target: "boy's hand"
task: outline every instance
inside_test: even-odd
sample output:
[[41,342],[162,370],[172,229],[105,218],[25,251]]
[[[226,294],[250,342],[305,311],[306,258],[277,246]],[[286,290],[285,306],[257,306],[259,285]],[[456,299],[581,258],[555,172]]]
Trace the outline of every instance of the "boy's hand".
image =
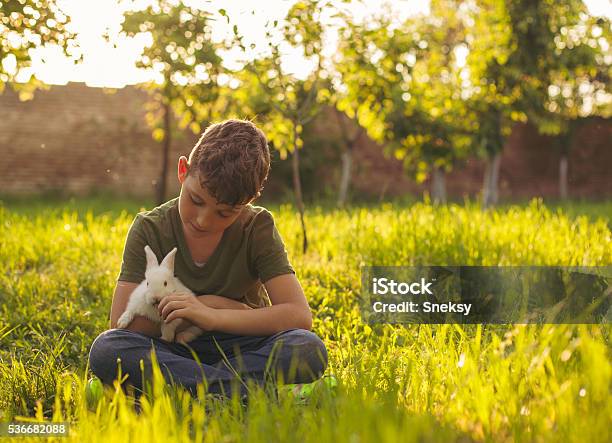
[[184,293],[174,293],[163,298],[160,302],[158,308],[161,318],[167,323],[178,318],[186,320],[204,330],[209,331],[214,329],[213,323],[215,316],[215,309],[208,307],[201,303],[195,295]]
[[194,325],[192,325],[192,323],[184,319],[181,319],[176,328],[175,333],[178,334]]

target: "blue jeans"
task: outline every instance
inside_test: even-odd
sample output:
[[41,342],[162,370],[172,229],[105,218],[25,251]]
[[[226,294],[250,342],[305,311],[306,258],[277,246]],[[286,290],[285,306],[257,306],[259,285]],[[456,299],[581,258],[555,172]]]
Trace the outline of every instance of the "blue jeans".
[[[117,377],[119,358],[123,376],[128,375],[126,382],[138,391],[143,392],[143,378],[148,381],[151,376],[151,351],[153,347],[161,371],[167,383],[173,382],[186,388],[193,396],[197,395],[197,385],[205,379],[208,385],[208,392],[229,396],[238,388],[240,397],[247,394],[246,383],[250,380],[261,386],[270,381],[275,382],[281,377],[285,383],[308,383],[320,378],[327,366],[327,350],[321,339],[312,332],[302,329],[291,329],[269,336],[243,336],[219,332],[204,333],[187,344],[199,358],[200,364],[194,359],[189,347],[124,329],[110,329],[99,335],[92,344],[89,355],[89,364],[92,371],[105,384],[112,384]],[[244,383],[238,383],[237,372]]]

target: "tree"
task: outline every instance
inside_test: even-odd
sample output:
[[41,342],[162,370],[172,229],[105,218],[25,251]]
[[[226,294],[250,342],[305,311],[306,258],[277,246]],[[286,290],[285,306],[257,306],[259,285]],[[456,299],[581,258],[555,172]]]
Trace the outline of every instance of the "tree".
[[387,150],[403,162],[405,168],[420,182],[432,173],[432,192],[435,201],[445,202],[444,171],[450,169],[456,160],[465,156],[469,147],[469,133],[466,129],[465,116],[467,111],[462,100],[459,75],[454,57],[454,49],[463,42],[463,26],[454,11],[457,6],[455,1],[435,1],[431,4],[432,15],[428,17],[414,17],[393,28],[390,16],[380,16],[366,24],[356,24],[346,18],[342,29],[337,67],[346,90],[338,105],[350,116],[355,116],[371,137],[387,146]]
[[157,76],[156,80],[145,85],[151,99],[148,107],[147,118],[153,130],[153,137],[162,143],[162,166],[156,188],[156,199],[160,205],[165,199],[169,156],[176,115],[182,127],[189,127],[195,134],[200,131],[203,123],[210,121],[219,94],[218,77],[221,71],[221,59],[217,53],[220,47],[211,40],[211,28],[209,22],[211,12],[185,5],[183,1],[158,0],[144,10],[127,12],[122,27],[124,32],[131,36],[140,33],[149,34],[151,44],[145,48],[138,62],[138,67],[153,70]]
[[514,121],[526,121],[526,115],[520,111],[518,104],[522,91],[522,81],[526,80],[519,63],[508,62],[518,49],[512,29],[506,2],[494,0],[478,0],[471,10],[470,21],[472,25],[467,28],[466,40],[469,46],[467,61],[471,83],[469,95],[469,106],[476,117],[476,125],[472,134],[473,143],[476,150],[486,158],[482,200],[483,208],[496,204],[498,199],[498,184],[501,156],[506,138],[510,135]]
[[487,164],[483,189],[483,207],[497,202],[497,184],[501,150],[514,122],[518,121],[534,123],[540,133],[559,136],[558,144],[562,153],[560,167],[560,195],[567,195],[567,154],[575,120],[586,96],[592,100],[592,95],[579,93],[580,89],[603,91],[609,88],[609,67],[605,63],[601,50],[609,45],[587,35],[592,32],[609,33],[609,26],[595,26],[598,20],[588,18],[585,5],[579,0],[566,0],[562,2],[551,0],[510,0],[503,2],[492,0],[478,0],[471,17],[475,24],[472,28],[469,62],[475,92],[470,100],[479,117],[480,126],[474,137],[481,149],[486,152]]
[[[356,120],[359,126],[364,128],[370,138],[384,145],[387,153],[397,145],[401,135],[395,132],[396,127],[389,126],[388,117],[403,112],[404,103],[401,99],[407,85],[406,79],[410,77],[413,65],[406,62],[405,57],[414,46],[411,34],[390,30],[391,22],[389,14],[383,14],[372,17],[368,23],[356,23],[349,14],[342,14],[343,24],[339,30],[339,39],[337,55],[334,66],[337,75],[335,101],[337,109],[346,114],[348,118]],[[403,67],[399,70],[395,69],[396,64]]]
[[430,13],[427,17],[411,19],[405,26],[412,31],[419,49],[415,61],[408,91],[409,99],[402,98],[406,102],[405,115],[398,124],[402,128],[401,132],[403,139],[398,155],[408,157],[416,172],[417,182],[423,180],[427,175],[431,175],[431,194],[434,202],[446,202],[445,173],[451,170],[455,163],[468,155],[471,149],[469,133],[473,121],[468,117],[468,111],[462,95],[461,67],[457,55],[457,50],[465,48],[465,27],[463,21],[463,1],[451,0],[433,0],[430,4]]
[[340,131],[340,136],[345,148],[341,157],[342,161],[340,182],[337,201],[338,207],[343,207],[346,203],[352,175],[352,166],[354,149],[357,143],[364,133],[364,129],[357,123],[353,121],[354,128],[350,128],[345,121],[345,117],[347,114],[341,111],[341,106],[335,100],[334,112]]
[[513,44],[510,22],[505,2],[494,0],[478,0],[470,12],[473,25],[468,28],[466,37],[469,47],[467,59],[467,67],[470,79],[469,106],[475,117],[476,125],[472,134],[473,145],[477,153],[486,158],[486,163],[483,183],[482,202],[484,208],[496,203],[498,199],[498,184],[501,155],[506,137],[511,133],[513,120],[523,117],[513,112],[513,106],[517,99],[520,91],[508,79],[508,62]]
[[[546,52],[540,55],[546,58],[546,63],[540,63],[538,71],[533,73],[540,81],[539,87],[525,96],[530,99],[524,103],[525,111],[529,119],[537,128],[539,133],[556,137],[552,145],[560,152],[559,173],[559,195],[563,200],[568,196],[568,159],[574,135],[581,119],[591,115],[606,115],[610,110],[599,97],[610,93],[611,88],[609,63],[605,63],[605,54],[609,52],[610,32],[610,21],[604,18],[589,17],[585,4],[579,0],[567,0],[563,2],[544,3],[537,12],[542,18],[542,24],[530,33],[539,35],[539,39],[544,41]],[[523,11],[516,11],[514,15],[520,15]]]
[[[254,96],[261,98],[262,92],[272,107],[262,126],[273,147],[280,152],[281,158],[285,159],[289,153],[292,159],[293,187],[296,205],[299,213],[303,237],[303,253],[307,251],[308,244],[307,231],[304,216],[305,212],[300,174],[300,151],[303,147],[302,130],[304,125],[317,115],[325,98],[330,93],[320,75],[322,68],[322,37],[323,30],[320,18],[321,13],[326,3],[313,0],[298,2],[291,7],[281,27],[277,21],[269,25],[266,33],[270,55],[245,62],[245,66],[262,90]],[[304,58],[314,61],[315,68],[304,80],[283,70],[281,60],[282,54],[281,47],[283,41],[297,48],[301,48]],[[238,30],[234,27],[237,43],[246,55],[248,51]],[[281,32],[282,40],[274,40],[277,30]]]
[[32,65],[31,50],[47,45],[59,45],[67,55],[72,55],[75,48],[74,36],[68,29],[69,18],[64,14],[54,0],[8,0],[0,2],[0,94],[7,83],[20,94],[22,99],[29,98],[36,88],[43,86],[41,82],[31,75],[27,79],[22,77],[17,81],[19,74]]
[[[352,168],[352,157],[355,144],[365,130],[374,139],[378,141],[382,140],[382,124],[379,113],[384,95],[384,89],[387,82],[377,71],[376,67],[371,58],[373,54],[368,51],[374,47],[368,45],[377,39],[377,35],[382,26],[378,23],[368,29],[364,25],[355,23],[349,12],[340,12],[338,15],[342,22],[338,32],[338,49],[333,61],[332,80],[333,87],[330,101],[334,107],[345,149],[342,155],[342,171],[338,199],[338,205],[343,207],[348,191]],[[351,131],[344,123],[342,114],[356,123],[357,130]]]

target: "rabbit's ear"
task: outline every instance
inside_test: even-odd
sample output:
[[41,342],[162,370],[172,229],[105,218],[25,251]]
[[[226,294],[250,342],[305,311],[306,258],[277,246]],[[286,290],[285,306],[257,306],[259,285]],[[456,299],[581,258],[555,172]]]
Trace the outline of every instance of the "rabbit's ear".
[[144,249],[145,251],[147,261],[147,265],[146,269],[148,270],[154,267],[158,267],[158,260],[155,254],[149,246],[150,245],[146,245]]
[[162,267],[166,267],[169,271],[174,271],[175,256],[177,251],[176,247],[169,252],[163,260],[160,266]]

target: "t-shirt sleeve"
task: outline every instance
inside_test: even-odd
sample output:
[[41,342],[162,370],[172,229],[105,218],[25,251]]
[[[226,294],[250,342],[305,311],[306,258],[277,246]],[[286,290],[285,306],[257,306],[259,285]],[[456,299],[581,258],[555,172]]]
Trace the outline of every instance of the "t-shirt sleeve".
[[147,243],[143,224],[143,220],[138,214],[129,229],[126,239],[123,251],[121,269],[117,280],[139,283],[145,279],[146,259],[144,248]]
[[288,259],[287,254],[282,238],[275,225],[272,215],[269,211],[263,210],[257,217],[255,221],[251,238],[250,252],[251,264],[256,277],[263,283],[274,277],[285,274],[296,274]]

